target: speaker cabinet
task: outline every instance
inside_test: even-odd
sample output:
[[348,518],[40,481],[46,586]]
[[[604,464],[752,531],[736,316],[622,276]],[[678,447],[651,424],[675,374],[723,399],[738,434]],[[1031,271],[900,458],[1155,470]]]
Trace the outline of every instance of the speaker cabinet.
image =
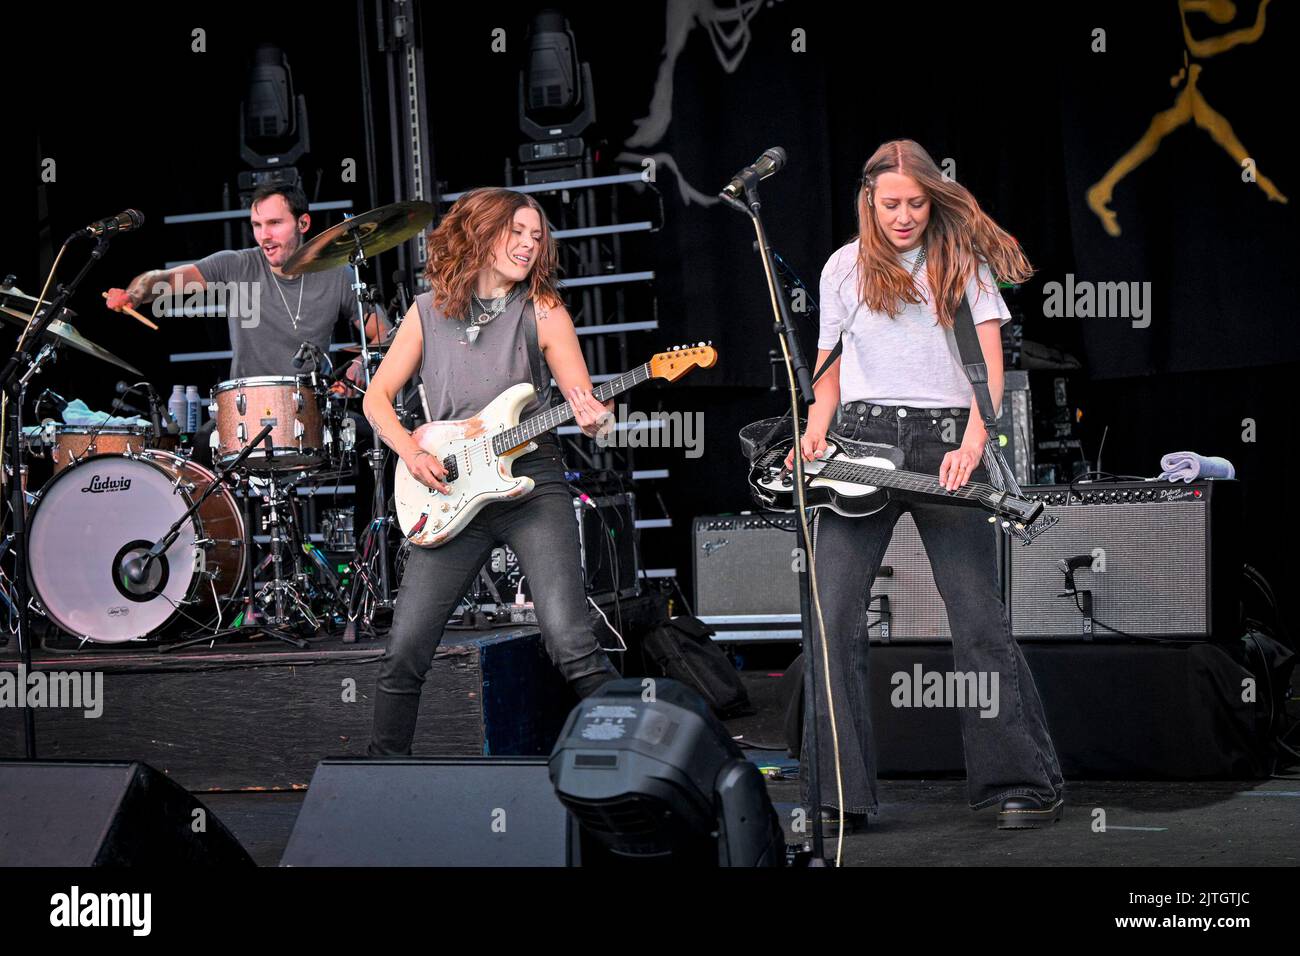
[[0,865],[30,867],[212,865],[253,866],[253,862],[227,828],[182,787],[148,765],[135,762],[43,761],[0,760]]
[[566,808],[560,803],[550,780],[546,758],[404,758],[332,759],[319,762],[281,861],[281,866],[488,866],[563,867],[572,863],[573,835]]

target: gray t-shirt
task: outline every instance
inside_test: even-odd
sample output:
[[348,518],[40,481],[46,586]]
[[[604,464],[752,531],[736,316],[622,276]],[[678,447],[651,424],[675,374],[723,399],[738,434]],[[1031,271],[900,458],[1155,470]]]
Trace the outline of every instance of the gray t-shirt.
[[[338,321],[348,321],[347,328],[354,330],[357,310],[351,269],[344,267],[296,276],[274,276],[260,247],[234,251],[219,251],[194,263],[208,285],[235,283],[226,296],[226,309],[233,355],[230,375],[232,379],[259,376],[290,376],[303,372],[293,367],[293,359],[302,342],[310,342],[327,354]],[[298,315],[296,330],[292,316]],[[355,333],[347,335],[349,341],[355,338]]]
[[[843,333],[843,352],[840,367],[841,402],[868,401],[884,405],[905,405],[915,407],[972,407],[973,389],[961,366],[953,333],[939,325],[924,267],[919,270],[915,281],[925,301],[918,304],[902,303],[896,316],[870,310],[859,300],[858,239],[834,252],[823,269],[820,285],[820,331],[817,348],[830,350]],[[966,293],[975,323],[1010,320],[1010,314],[988,266],[982,261],[967,283]],[[919,248],[899,256],[903,267],[911,271],[920,252]]]

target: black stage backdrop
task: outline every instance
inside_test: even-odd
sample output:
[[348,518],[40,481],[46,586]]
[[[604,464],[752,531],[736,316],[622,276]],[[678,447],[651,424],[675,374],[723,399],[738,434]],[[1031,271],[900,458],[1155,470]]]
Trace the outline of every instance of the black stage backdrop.
[[[1024,317],[1026,338],[1062,347],[1083,359],[1092,387],[1077,394],[1085,452],[1093,460],[1104,428],[1106,470],[1154,476],[1162,453],[1188,448],[1233,459],[1246,486],[1253,557],[1278,582],[1300,571],[1290,548],[1298,508],[1277,490],[1278,478],[1295,473],[1294,390],[1300,347],[1295,330],[1295,205],[1270,200],[1219,140],[1238,139],[1258,172],[1288,198],[1299,190],[1285,135],[1292,122],[1286,66],[1295,38],[1295,5],[1268,4],[1262,31],[1220,51],[1260,16],[1257,0],[1241,0],[1228,24],[1190,13],[1186,41],[1176,0],[1143,3],[827,4],[786,0],[671,0],[665,3],[563,3],[594,80],[598,122],[592,134],[602,172],[641,168],[641,157],[654,157],[665,226],[638,249],[654,272],[660,330],[633,337],[628,362],[677,341],[712,340],[723,356],[719,366],[658,395],[662,407],[705,411],[707,443],[703,459],[676,459],[662,498],[677,524],[647,563],[689,569],[688,519],[692,514],[748,508],[734,435],[740,424],[781,409],[782,394],[768,391],[773,336],[762,276],[746,220],[710,199],[734,172],[772,144],[788,150],[789,167],[762,187],[767,225],[776,249],[815,293],[822,263],[854,230],[853,195],[864,159],[882,140],[906,136],[920,140],[1024,246],[1039,273],[1007,298]],[[225,365],[170,367],[170,353],[228,347],[222,322],[178,320],[156,334],[101,309],[99,291],[164,262],[200,256],[225,244],[221,226],[163,226],[163,214],[218,209],[222,187],[240,171],[235,120],[247,58],[259,41],[280,44],[308,101],[313,151],[301,164],[310,196],[368,207],[372,179],[381,204],[392,197],[383,60],[370,48],[379,143],[376,170],[367,170],[362,136],[357,7],[350,2],[305,5],[239,4],[79,9],[74,19],[47,8],[44,35],[61,39],[56,53],[32,44],[29,64],[9,58],[7,88],[37,106],[36,143],[11,130],[7,204],[19,221],[3,241],[6,271],[34,293],[60,237],[91,219],[137,205],[151,218],[145,231],[119,240],[77,297],[82,332],[137,364],[162,387],[184,380],[205,390],[225,375]],[[434,176],[448,191],[502,182],[504,162],[518,146],[516,88],[528,21],[539,5],[421,3]],[[1190,122],[1172,127],[1150,156],[1117,179],[1110,202],[1121,235],[1109,236],[1086,196],[1186,91],[1185,52],[1200,92]],[[1051,315],[1047,290],[1065,283],[1150,283],[1148,317]],[[117,373],[68,357],[44,381],[106,408]],[[814,313],[800,321],[810,358],[817,324]],[[40,161],[57,161],[57,181],[39,184]],[[357,159],[357,182],[342,181],[341,163]],[[506,52],[491,49],[496,28],[505,30]],[[206,52],[192,50],[196,28],[205,30]]]

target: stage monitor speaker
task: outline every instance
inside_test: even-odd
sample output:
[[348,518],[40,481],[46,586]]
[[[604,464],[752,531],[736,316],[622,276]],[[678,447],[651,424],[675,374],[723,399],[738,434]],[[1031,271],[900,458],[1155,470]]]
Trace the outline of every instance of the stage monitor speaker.
[[201,865],[252,866],[253,862],[230,831],[188,791],[148,765],[135,762],[46,761],[0,760],[0,865],[32,867],[143,866]]
[[[1008,541],[1009,585],[1008,606],[1013,635],[1018,638],[1124,639],[1102,624],[1136,637],[1232,640],[1238,638],[1239,582],[1242,567],[1241,492],[1236,480],[1207,480],[1191,482],[1133,481],[1026,487],[1025,496],[1047,504],[1039,521],[1051,525],[1028,546]],[[1066,578],[1058,562],[1091,558],[1073,573],[1078,596],[1063,596]]]
[[281,866],[481,866],[564,867],[575,862],[571,847],[576,845],[567,810],[559,801],[548,774],[547,758],[473,757],[396,757],[375,759],[325,759],[318,764],[281,861]]

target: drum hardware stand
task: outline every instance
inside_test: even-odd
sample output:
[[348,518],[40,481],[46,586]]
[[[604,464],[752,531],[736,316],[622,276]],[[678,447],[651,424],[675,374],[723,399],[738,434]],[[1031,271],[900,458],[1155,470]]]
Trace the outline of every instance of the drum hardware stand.
[[[345,643],[355,642],[357,633],[356,622],[361,615],[358,600],[369,604],[369,613],[365,615],[365,628],[370,631],[375,610],[392,608],[394,604],[389,569],[389,555],[387,503],[383,479],[385,451],[378,433],[372,426],[372,447],[365,452],[374,479],[371,507],[372,518],[357,546],[358,555],[353,564],[354,578],[346,615],[348,620],[343,639]],[[367,392],[372,380],[370,353],[365,325],[365,305],[371,298],[359,270],[367,262],[359,230],[353,230],[352,236],[355,247],[349,257],[355,280],[353,286],[357,301],[363,374]],[[371,582],[371,571],[365,566],[371,562],[364,557],[367,546],[373,538],[376,547],[374,558],[378,565],[378,588]]]
[[[166,551],[179,533],[179,529],[188,518],[199,510],[204,501],[240,467],[259,443],[266,442],[268,459],[274,454],[270,435],[275,423],[268,423],[240,452],[229,465],[216,471],[216,478],[185,514],[174,523],[166,536],[158,542],[142,557],[134,559],[135,567],[127,571],[129,577],[143,579],[150,562]],[[307,648],[308,642],[271,626],[255,625],[251,627],[229,627],[160,647],[160,652],[165,653],[235,635],[247,637],[255,633],[261,633],[299,648]],[[249,501],[246,495],[244,499],[245,537],[245,580],[246,596],[245,623],[252,622],[259,592],[255,592],[254,584],[253,537]],[[279,609],[281,597],[277,592],[277,605]],[[276,583],[280,579],[277,566]],[[272,623],[281,623],[282,617]]]
[[[53,352],[52,343],[43,342],[43,336],[53,320],[64,313],[66,304],[90,270],[107,253],[114,231],[105,231],[98,236],[87,260],[69,284],[57,283],[53,297],[32,318],[25,335],[0,371],[0,388],[8,397],[5,416],[8,445],[3,451],[9,459],[3,470],[8,474],[12,524],[11,549],[14,555],[13,602],[17,609],[17,636],[21,662],[26,672],[31,673],[30,604],[31,596],[28,575],[28,546],[25,494],[22,479],[21,404],[25,397],[27,383]],[[25,754],[29,761],[37,757],[33,707],[23,707]],[[84,233],[74,233],[66,239],[59,253],[60,258],[72,240]]]

